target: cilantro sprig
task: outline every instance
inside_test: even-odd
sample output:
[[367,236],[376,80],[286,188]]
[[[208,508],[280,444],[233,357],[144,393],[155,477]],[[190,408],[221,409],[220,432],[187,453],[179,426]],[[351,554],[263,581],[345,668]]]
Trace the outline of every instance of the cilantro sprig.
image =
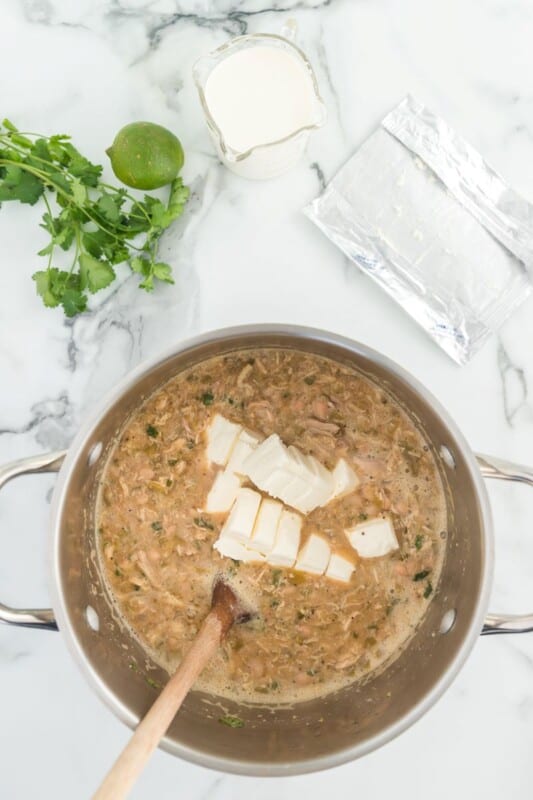
[[[179,177],[170,184],[167,204],[148,194],[139,200],[123,188],[118,188],[101,181],[102,166],[91,163],[73,146],[68,135],[61,134],[48,137],[19,131],[9,120],[4,119],[0,126],[0,203],[13,200],[34,206],[41,198],[45,206],[41,226],[50,236],[49,242],[38,254],[47,258],[47,267],[33,274],[37,292],[46,307],[61,306],[69,318],[87,309],[88,296],[108,286],[116,277],[114,266],[127,261],[132,271],[140,276],[139,288],[151,292],[155,282],[174,283],[170,264],[157,260],[158,241],[163,231],[182,213],[190,192]],[[73,252],[70,269],[58,268],[54,260],[58,249]]]

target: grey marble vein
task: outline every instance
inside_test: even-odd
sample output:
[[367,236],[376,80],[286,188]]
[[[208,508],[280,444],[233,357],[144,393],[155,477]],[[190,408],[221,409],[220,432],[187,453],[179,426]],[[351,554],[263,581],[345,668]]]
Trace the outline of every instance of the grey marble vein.
[[126,361],[129,367],[134,363],[134,355],[141,350],[143,327],[143,320],[141,315],[135,315],[134,319],[128,319],[123,314],[111,318],[105,317],[99,321],[97,328],[98,338],[102,340],[107,332],[115,330],[124,333],[128,343],[129,351]]
[[90,30],[87,26],[79,22],[60,20],[56,22],[54,19],[55,9],[53,3],[49,0],[23,0],[24,17],[28,23],[47,26],[55,25],[69,29],[73,29]]
[[74,410],[67,393],[63,391],[57,397],[44,399],[33,404],[30,409],[30,419],[21,426],[0,428],[0,436],[24,434],[35,431],[36,441],[44,447],[51,450],[60,449],[67,447],[72,438],[77,422]]
[[[254,8],[255,4],[238,3],[236,9],[234,3],[229,4],[228,10],[221,10],[222,3],[213,4],[213,13],[187,12],[178,10],[174,13],[160,14],[153,14],[153,18],[159,18],[152,24],[148,20],[147,35],[150,49],[157,48],[165,31],[170,28],[185,23],[189,23],[197,27],[212,30],[222,30],[230,36],[245,35],[248,31],[249,20],[255,17],[268,14],[288,14],[300,11],[312,11],[330,6],[337,0],[316,0],[312,2],[286,0],[283,4],[275,2],[259,8]],[[126,6],[116,0],[111,5],[108,15],[110,19],[116,20],[122,17],[144,17],[150,13],[150,7],[137,9]]]
[[314,162],[309,165],[311,169],[316,175],[319,187],[319,192],[321,193],[325,190],[326,186],[326,181],[324,173],[318,162]]
[[525,138],[529,144],[533,143],[533,131],[530,126],[521,123],[513,125],[513,126],[506,138],[509,140],[515,137]]
[[201,793],[201,800],[215,800],[219,790],[223,785],[225,781],[225,776],[220,776],[210,783],[206,791]]
[[519,367],[513,363],[503,343],[501,337],[498,337],[497,363],[500,377],[503,401],[503,408],[506,421],[509,426],[513,428],[517,415],[523,410],[527,408],[531,414],[531,409],[528,404],[528,387],[525,372],[523,368]]
[[3,644],[0,648],[0,663],[11,663],[19,661],[28,658],[31,654],[30,650],[20,649],[11,649]]
[[69,336],[67,346],[67,368],[69,372],[74,373],[78,364],[78,349],[75,337],[75,331],[74,320],[66,319],[64,323],[69,332]]

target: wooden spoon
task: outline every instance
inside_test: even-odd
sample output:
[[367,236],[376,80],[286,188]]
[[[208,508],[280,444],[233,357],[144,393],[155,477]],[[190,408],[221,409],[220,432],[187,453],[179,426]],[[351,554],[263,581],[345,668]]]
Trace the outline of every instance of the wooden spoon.
[[199,675],[215,652],[233,624],[247,622],[253,615],[244,609],[233,591],[221,578],[214,583],[211,609],[187,654],[146,715],[138,725],[132,737],[93,796],[93,800],[120,800],[127,796],[152,753],[167,730],[184,699]]

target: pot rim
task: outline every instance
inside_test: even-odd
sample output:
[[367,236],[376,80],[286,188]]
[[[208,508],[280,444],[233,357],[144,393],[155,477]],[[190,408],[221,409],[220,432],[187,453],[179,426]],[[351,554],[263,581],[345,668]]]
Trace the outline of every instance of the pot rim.
[[225,327],[187,338],[144,361],[128,373],[103,397],[83,423],[68,449],[54,489],[50,511],[49,588],[57,623],[69,650],[88,683],[115,715],[132,730],[140,720],[113,693],[98,674],[89,666],[67,613],[64,593],[60,578],[60,522],[71,473],[79,454],[103,415],[123,394],[160,363],[185,350],[216,341],[238,341],[239,337],[254,334],[284,335],[336,345],[372,360],[410,386],[438,413],[449,431],[466,464],[476,491],[482,522],[485,555],[479,594],[467,632],[453,660],[426,696],[389,727],[364,741],[329,755],[283,764],[252,762],[210,755],[200,750],[177,743],[164,736],[159,747],[194,764],[228,773],[260,777],[300,775],[341,765],[367,754],[395,738],[422,717],[446,691],[461,669],[478,638],[487,612],[492,582],[494,555],[493,524],[487,490],[473,452],[453,419],[434,396],[411,374],[386,356],[362,343],[329,331],[303,326],[268,323]]

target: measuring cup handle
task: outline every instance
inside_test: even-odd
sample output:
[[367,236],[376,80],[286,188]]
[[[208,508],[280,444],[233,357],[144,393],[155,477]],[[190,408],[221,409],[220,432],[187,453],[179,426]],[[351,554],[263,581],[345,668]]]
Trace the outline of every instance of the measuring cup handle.
[[[487,455],[477,454],[477,461],[483,477],[487,479],[497,479],[507,481],[524,483],[533,487],[533,468],[517,464]],[[485,619],[482,634],[523,633],[533,631],[533,614],[517,615],[513,614],[491,613]]]
[[[10,462],[0,467],[0,489],[12,479],[21,475],[38,473],[57,472],[60,468],[66,453],[65,451],[57,451]],[[16,609],[0,603],[0,623],[9,624],[24,627],[57,630],[53,609]]]

